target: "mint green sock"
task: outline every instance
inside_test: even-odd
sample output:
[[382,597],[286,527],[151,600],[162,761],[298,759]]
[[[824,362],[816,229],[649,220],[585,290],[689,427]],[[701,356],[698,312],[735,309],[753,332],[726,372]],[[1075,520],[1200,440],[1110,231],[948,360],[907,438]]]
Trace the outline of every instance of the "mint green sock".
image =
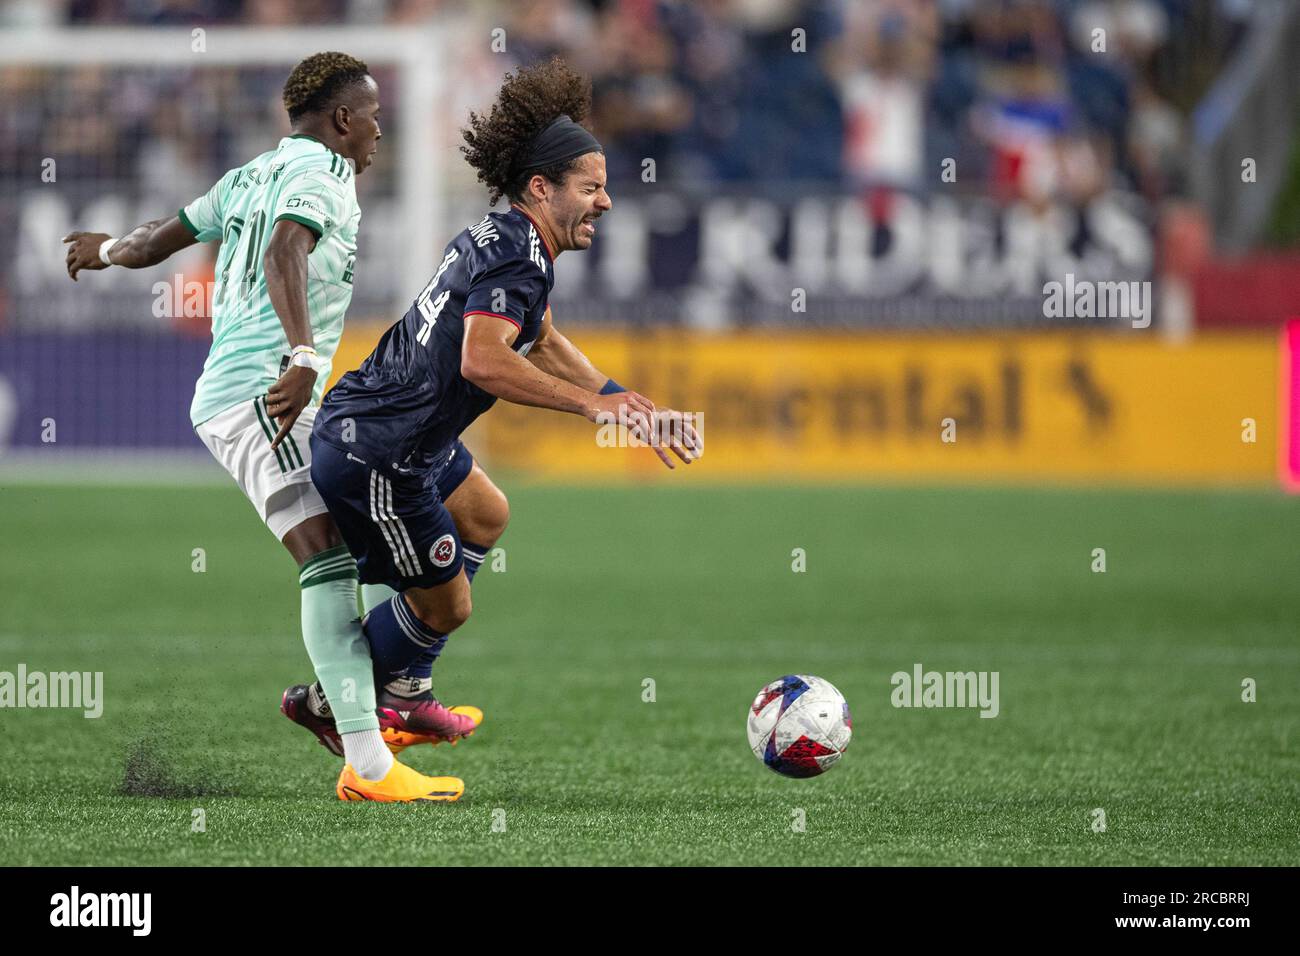
[[397,592],[389,586],[382,584],[361,584],[362,615],[367,613],[376,606],[384,601],[391,599]]
[[369,647],[357,616],[357,571],[354,560],[346,547],[340,546],[317,554],[302,565],[300,572],[302,629],[304,642],[317,676],[323,687],[340,734],[377,729],[376,696]]

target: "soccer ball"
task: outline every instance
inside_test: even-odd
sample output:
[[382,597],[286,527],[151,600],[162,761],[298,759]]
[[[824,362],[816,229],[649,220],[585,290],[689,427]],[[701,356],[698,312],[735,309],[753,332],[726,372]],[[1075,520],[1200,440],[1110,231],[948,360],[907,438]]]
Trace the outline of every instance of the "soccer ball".
[[750,708],[747,727],[749,742],[755,756],[773,771],[786,776],[799,778],[816,776],[830,769],[841,757],[851,738],[852,724],[848,705],[841,693],[827,681],[811,675],[787,675],[766,685],[758,694]]

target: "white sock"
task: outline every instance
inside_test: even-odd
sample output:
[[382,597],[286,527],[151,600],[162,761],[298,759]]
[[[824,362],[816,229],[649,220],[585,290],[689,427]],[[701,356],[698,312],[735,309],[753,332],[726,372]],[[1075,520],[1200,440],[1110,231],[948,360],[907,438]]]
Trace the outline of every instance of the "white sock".
[[319,682],[315,682],[309,688],[307,705],[310,711],[319,717],[328,718],[332,716],[331,710],[327,700],[323,694]]
[[394,762],[394,758],[384,743],[382,735],[378,729],[341,733],[341,738],[346,762],[351,765],[358,775],[369,781],[378,781],[388,773]]
[[432,677],[422,678],[399,677],[385,685],[385,690],[394,695],[409,698],[413,698],[431,690],[432,686]]

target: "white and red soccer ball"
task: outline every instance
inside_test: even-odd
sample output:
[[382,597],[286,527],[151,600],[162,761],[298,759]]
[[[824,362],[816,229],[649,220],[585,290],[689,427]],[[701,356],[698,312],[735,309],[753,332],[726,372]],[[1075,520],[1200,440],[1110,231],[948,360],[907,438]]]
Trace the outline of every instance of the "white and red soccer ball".
[[755,756],[773,771],[785,776],[801,778],[819,775],[832,767],[842,756],[850,741],[852,730],[851,714],[843,695],[828,681],[809,675],[787,675],[767,685],[760,691],[750,708],[747,726],[749,742]]

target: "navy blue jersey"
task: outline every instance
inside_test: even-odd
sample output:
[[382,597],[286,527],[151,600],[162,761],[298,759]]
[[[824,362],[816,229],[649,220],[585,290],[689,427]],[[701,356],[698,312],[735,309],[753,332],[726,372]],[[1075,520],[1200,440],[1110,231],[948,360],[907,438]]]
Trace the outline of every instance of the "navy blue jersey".
[[478,223],[464,230],[447,247],[436,273],[401,320],[389,328],[361,367],[344,375],[324,399],[313,430],[317,436],[340,449],[350,451],[377,467],[401,474],[421,474],[440,467],[462,431],[495,402],[495,397],[462,377],[460,369],[466,315],[482,314],[515,324],[520,330],[511,348],[525,356],[538,337],[554,280],[553,260],[531,218],[514,206],[505,213],[489,213]]

